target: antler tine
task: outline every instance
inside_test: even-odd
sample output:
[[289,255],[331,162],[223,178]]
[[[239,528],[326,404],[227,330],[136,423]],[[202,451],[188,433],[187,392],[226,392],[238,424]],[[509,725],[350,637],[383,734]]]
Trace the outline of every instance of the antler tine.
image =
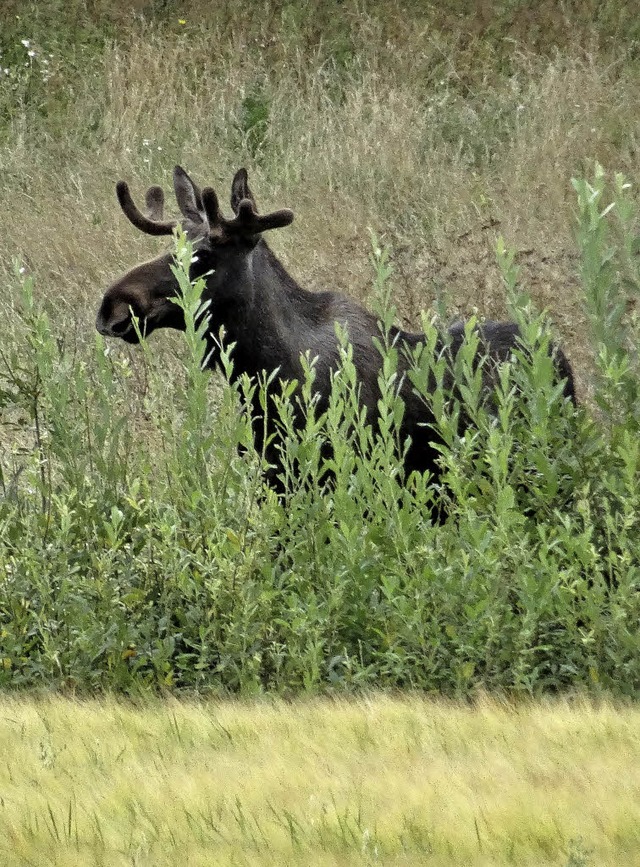
[[248,198],[242,199],[237,207],[237,216],[231,220],[224,218],[221,212],[217,195],[212,187],[207,187],[202,192],[203,207],[208,221],[210,230],[218,228],[235,233],[242,233],[256,235],[268,230],[289,225],[295,219],[292,210],[284,209],[265,215],[260,215],[256,212],[254,201]]
[[145,197],[145,201],[149,218],[155,222],[162,221],[164,202],[164,194],[161,187],[155,185],[148,188]]
[[202,191],[201,195],[203,208],[209,225],[209,229],[215,228],[225,222],[220,210],[218,197],[214,189],[210,187],[206,187]]
[[[155,236],[170,235],[177,225],[177,221],[161,221],[152,219],[142,214],[133,201],[127,183],[123,181],[119,181],[116,186],[117,197],[121,207],[127,217],[134,226],[143,232]],[[149,204],[148,198],[146,203]]]
[[259,215],[255,209],[254,202],[250,199],[246,198],[239,203],[235,219],[229,221],[225,220],[224,224],[226,229],[246,232],[252,234],[258,234],[268,230],[290,225],[294,218],[293,210],[283,209],[264,215]]

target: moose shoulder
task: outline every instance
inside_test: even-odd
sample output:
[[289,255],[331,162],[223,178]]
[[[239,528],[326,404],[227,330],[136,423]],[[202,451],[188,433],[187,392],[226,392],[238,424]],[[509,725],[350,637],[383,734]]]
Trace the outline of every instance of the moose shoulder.
[[[195,247],[190,278],[204,277],[203,301],[208,301],[207,350],[208,365],[214,368],[220,359],[219,336],[223,328],[226,341],[233,345],[233,377],[277,371],[279,379],[302,379],[301,355],[308,352],[316,361],[314,386],[320,397],[320,409],[328,403],[332,370],[338,366],[340,354],[336,322],[346,329],[360,386],[360,399],[370,422],[375,424],[379,394],[378,379],[382,359],[376,345],[380,332],[377,318],[355,301],[337,292],[310,293],[299,286],[278,260],[263,238],[264,232],[291,224],[294,215],[288,208],[260,215],[243,168],[233,178],[231,196],[232,220],[222,216],[217,195],[212,188],[200,189],[179,165],[174,170],[174,191],[182,215],[181,226]],[[173,255],[168,253],[132,269],[107,289],[98,312],[96,326],[101,334],[137,343],[139,331],[146,336],[159,327],[185,329],[182,311],[171,299],[180,291],[171,269]],[[437,473],[429,406],[410,386],[408,377],[401,378],[405,411],[400,433],[402,441],[411,440],[404,459],[406,475],[415,470]],[[137,229],[152,235],[170,235],[179,223],[162,219],[164,195],[159,187],[151,187],[146,193],[147,216],[135,206],[125,182],[117,183],[117,195],[124,213]],[[479,326],[480,350],[493,363],[509,358],[520,337],[515,323],[486,322]],[[564,380],[564,394],[573,401],[574,389],[571,367],[560,349],[553,349],[558,378]],[[277,431],[268,405],[266,431],[270,444],[266,456],[273,467],[269,478],[278,486],[278,450],[271,435]],[[464,327],[458,322],[443,336],[437,350],[456,353],[464,340]],[[390,336],[398,348],[415,349],[425,336],[393,328]],[[260,420],[263,411],[257,402],[252,411],[256,449],[262,450],[265,426]],[[398,352],[400,368],[406,368],[408,352]],[[491,377],[492,364],[485,365],[486,377]]]

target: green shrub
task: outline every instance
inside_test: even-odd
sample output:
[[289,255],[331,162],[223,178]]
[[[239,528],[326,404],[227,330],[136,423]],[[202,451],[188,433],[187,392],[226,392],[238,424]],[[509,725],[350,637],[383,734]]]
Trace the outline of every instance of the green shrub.
[[[380,375],[380,433],[374,437],[359,408],[352,350],[345,340],[327,412],[316,413],[313,360],[307,360],[304,387],[305,425],[295,431],[291,403],[292,384],[284,384],[277,405],[283,437],[286,495],[280,499],[263,484],[264,456],[254,454],[246,411],[254,391],[268,386],[245,379],[216,391],[216,378],[202,370],[201,286],[188,283],[189,244],[177,238],[176,267],[187,324],[183,369],[175,381],[167,381],[163,365],[143,340],[147,380],[141,411],[132,412],[129,364],[115,360],[97,335],[92,359],[80,361],[52,331],[48,317],[34,299],[32,281],[16,272],[20,292],[7,311],[14,338],[0,352],[0,400],[15,446],[0,458],[0,685],[137,691],[164,688],[216,693],[410,687],[465,695],[479,688],[535,693],[571,688],[635,695],[640,684],[639,587],[640,448],[638,444],[638,318],[624,302],[638,287],[636,218],[623,177],[615,177],[613,201],[605,208],[605,176],[599,168],[593,185],[576,180],[582,273],[598,368],[593,407],[573,408],[554,379],[547,322],[517,290],[517,269],[502,245],[498,253],[514,316],[522,328],[522,347],[500,369],[495,392],[487,401],[476,359],[477,338],[471,321],[455,364],[457,391],[443,389],[443,359],[435,356],[436,326],[424,318],[425,345],[412,360],[411,381],[433,408],[443,471],[437,483],[419,475],[404,480],[395,456],[402,404],[397,395],[397,350],[384,339],[393,318],[389,256],[374,240],[373,267],[386,356]],[[223,353],[223,364],[229,374],[233,355]],[[334,483],[319,483],[329,469]],[[461,434],[461,415],[472,422]]]

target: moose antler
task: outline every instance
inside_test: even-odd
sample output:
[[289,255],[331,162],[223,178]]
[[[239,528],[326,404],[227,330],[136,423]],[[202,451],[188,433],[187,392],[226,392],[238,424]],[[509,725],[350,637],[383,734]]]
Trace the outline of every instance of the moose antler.
[[162,221],[164,202],[164,194],[161,187],[155,185],[150,187],[149,187],[145,195],[145,201],[149,218],[155,222]]
[[[174,168],[174,186],[177,202],[186,221],[185,225],[197,233],[206,230],[205,217],[210,231],[221,231],[236,234],[256,235],[268,230],[288,226],[295,218],[291,210],[283,209],[264,215],[258,214],[255,201],[248,186],[246,169],[241,169],[235,174],[232,206],[237,216],[229,220],[222,215],[217,196],[213,188],[208,187],[201,191],[180,165]],[[144,215],[135,204],[125,181],[119,181],[116,186],[117,195],[121,208],[132,224],[141,231],[154,236],[171,235],[178,224],[177,220],[162,221],[164,195],[161,187],[153,186],[148,189],[145,198],[149,216]]]
[[161,188],[154,186],[150,187],[146,194],[145,200],[150,214],[148,217],[141,213],[132,198],[127,183],[123,181],[119,181],[116,186],[118,200],[123,211],[132,224],[141,231],[154,236],[171,235],[178,221],[161,221],[164,200],[164,196]]
[[217,195],[212,188],[208,187],[202,191],[202,200],[205,213],[211,230],[218,228],[230,233],[255,235],[271,229],[287,226],[294,220],[294,213],[289,209],[283,209],[264,215],[258,215],[253,200],[248,198],[242,199],[238,204],[236,217],[231,220],[224,218],[221,213]]

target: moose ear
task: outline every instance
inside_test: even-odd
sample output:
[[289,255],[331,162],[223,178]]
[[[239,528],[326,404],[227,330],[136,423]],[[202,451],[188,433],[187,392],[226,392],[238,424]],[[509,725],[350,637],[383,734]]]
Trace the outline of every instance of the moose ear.
[[231,199],[230,201],[233,212],[237,215],[239,206],[242,200],[247,199],[252,202],[255,210],[257,210],[256,201],[248,185],[247,169],[241,168],[236,173],[232,182]]
[[203,222],[204,211],[203,207],[201,191],[181,166],[177,165],[174,169],[173,177],[174,187],[177,202],[184,217],[192,221],[197,225]]

